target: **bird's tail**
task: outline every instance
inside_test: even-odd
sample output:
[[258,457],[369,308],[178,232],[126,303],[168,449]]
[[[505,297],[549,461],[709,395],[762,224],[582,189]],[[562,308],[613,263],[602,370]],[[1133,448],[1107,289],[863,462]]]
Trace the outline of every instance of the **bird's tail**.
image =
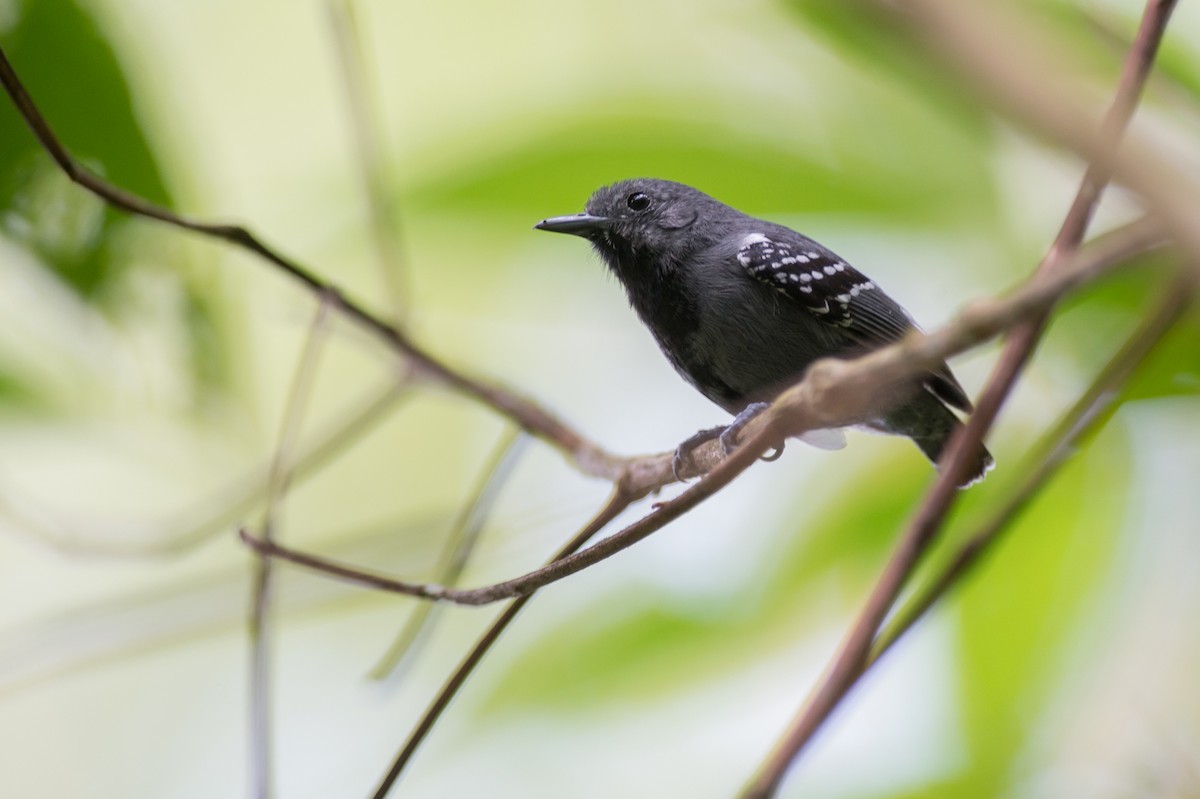
[[[937,465],[951,437],[963,424],[953,412],[931,394],[921,394],[918,399],[890,415],[887,421],[893,425],[895,430],[911,438],[931,462]],[[988,471],[994,466],[994,459],[982,443],[977,443],[969,457],[970,465],[965,479],[959,484],[959,488],[965,488],[983,479]]]
[[[982,480],[994,466],[994,460],[989,451],[981,444],[977,443],[971,457],[968,476],[959,484],[959,488],[966,488]],[[914,441],[931,462],[937,465],[951,435],[946,434],[941,436],[912,437]],[[958,426],[962,426],[961,422],[957,422]]]

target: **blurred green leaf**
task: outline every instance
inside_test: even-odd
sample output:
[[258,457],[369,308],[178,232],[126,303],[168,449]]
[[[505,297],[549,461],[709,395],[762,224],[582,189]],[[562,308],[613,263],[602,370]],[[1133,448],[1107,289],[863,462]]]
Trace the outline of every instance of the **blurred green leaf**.
[[1093,441],[1086,458],[1073,459],[1004,537],[1002,542],[970,577],[954,603],[959,637],[959,654],[956,684],[970,766],[956,780],[941,787],[937,796],[992,795],[1013,778],[1017,761],[1028,741],[1028,736],[1053,693],[1075,641],[1071,639],[1083,616],[1095,610],[1093,601],[1109,573],[1123,521],[1128,492],[1127,444],[1121,433],[1110,430]]
[[[980,104],[977,89],[957,70],[947,69],[946,64],[909,23],[902,5],[889,9],[880,4],[848,3],[841,0],[791,0],[786,4],[811,30],[822,35],[848,57],[873,66],[880,75],[885,75],[911,95],[974,128],[981,141],[988,140],[992,131],[986,106]],[[1110,84],[1119,71],[1119,57],[1114,59],[1110,41],[1097,36],[1098,23],[1073,0],[1062,2],[1033,1],[1024,3],[1047,33],[1096,71],[1098,77]],[[1136,28],[1132,26],[1121,38],[1131,43]]]
[[[861,581],[870,580],[894,545],[901,525],[935,475],[925,460],[914,451],[872,464],[855,474],[854,479],[840,482],[836,493],[826,496],[821,503],[816,522],[810,524],[790,539],[792,545],[775,559],[778,567],[768,579],[768,596],[786,594],[794,586],[807,584],[836,569],[853,574]],[[797,496],[799,513],[810,510],[811,496]],[[864,485],[872,486],[866,496],[860,488]]]
[[[731,662],[761,660],[765,649],[798,639],[818,620],[813,613],[813,592],[827,587],[831,578],[857,590],[873,577],[919,491],[928,483],[931,473],[927,468],[917,469],[915,458],[884,462],[857,477],[855,487],[866,481],[877,488],[866,499],[851,485],[825,500],[817,521],[793,532],[785,549],[768,560],[777,567],[769,576],[754,578],[764,588],[724,599],[717,605],[672,606],[651,596],[631,597],[628,590],[622,592],[621,616],[615,618],[611,607],[590,608],[545,634],[554,645],[532,648],[500,678],[484,710],[523,712],[534,706],[580,709],[690,689],[695,683],[730,671]],[[857,602],[858,594],[846,599]]]
[[[1088,374],[1095,373],[1107,363],[1135,328],[1144,314],[1150,311],[1163,291],[1167,290],[1175,270],[1164,257],[1152,256],[1143,259],[1142,265],[1121,272],[1069,299],[1055,317],[1051,334],[1054,343],[1065,347]],[[1200,339],[1200,313],[1193,309],[1177,325],[1140,366],[1123,393],[1127,399],[1146,399],[1166,396],[1193,395],[1200,392],[1200,347],[1195,346]]]
[[[36,259],[79,295],[111,317],[136,317],[142,312],[137,303],[129,303],[124,280],[134,268],[168,256],[166,274],[177,291],[171,311],[178,311],[184,334],[180,339],[198,389],[214,389],[229,380],[228,342],[223,339],[215,297],[204,287],[212,281],[189,274],[179,250],[150,234],[148,223],[115,210],[68,180],[42,148],[6,97],[0,108],[0,207],[7,210],[0,219],[0,230],[35,255]],[[68,151],[92,170],[122,188],[166,207],[174,204],[135,109],[127,80],[113,47],[88,13],[73,0],[29,0],[15,3],[2,40],[7,55],[37,105]]]
[[591,610],[545,634],[554,645],[531,649],[501,677],[485,705],[484,712],[527,713],[533,706],[581,712],[616,702],[637,701],[638,697],[661,696],[670,691],[685,691],[707,677],[718,676],[729,664],[721,655],[727,653],[731,635],[741,639],[750,621],[743,616],[731,614],[698,618],[693,607],[673,609],[642,596],[642,601],[623,606],[620,610],[625,616],[613,619],[613,607]]
[[[630,117],[579,116],[562,129],[527,137],[519,146],[481,161],[466,160],[410,189],[403,202],[405,207],[449,215],[512,215],[530,223],[547,215],[581,210],[592,189],[628,177],[654,176],[690,183],[751,214],[797,212],[886,216],[891,221],[944,219],[961,214],[968,198],[989,204],[992,185],[984,150],[962,136],[961,131],[926,125],[927,116],[897,113],[886,147],[878,141],[860,148],[858,139],[832,141],[819,148],[807,140],[800,120],[780,119],[796,131],[793,144],[775,135],[754,138],[717,122],[699,124],[681,108],[677,115],[634,112]],[[933,137],[938,147],[912,146],[903,159],[891,157],[907,140],[928,142]],[[669,100],[632,97],[625,105],[662,107]],[[853,116],[855,108],[841,110]]]
[[974,129],[982,141],[989,138],[986,116],[973,95],[959,78],[930,56],[924,48],[913,47],[911,31],[898,24],[896,17],[868,4],[842,2],[838,0],[792,0],[785,5],[798,16],[806,28],[823,36],[847,57],[870,65],[908,92],[919,89],[919,100],[936,105],[941,112]]
[[[14,67],[62,142],[78,159],[117,184],[162,205],[171,202],[160,171],[136,117],[124,75],[112,49],[89,16],[72,0],[40,0],[18,3],[17,20],[4,36],[4,45]],[[20,221],[8,217],[5,227],[28,245],[68,283],[86,298],[101,295],[120,275],[125,265],[111,249],[113,231],[130,220],[69,183],[43,151],[8,102],[0,115],[0,205],[14,210]]]
[[20,406],[26,408],[37,408],[41,403],[42,399],[31,390],[20,378],[0,369],[0,404],[8,406]]
[[1200,394],[1200,312],[1193,306],[1192,310],[1180,321],[1142,363],[1126,388],[1123,396],[1128,400],[1151,399],[1171,396]]

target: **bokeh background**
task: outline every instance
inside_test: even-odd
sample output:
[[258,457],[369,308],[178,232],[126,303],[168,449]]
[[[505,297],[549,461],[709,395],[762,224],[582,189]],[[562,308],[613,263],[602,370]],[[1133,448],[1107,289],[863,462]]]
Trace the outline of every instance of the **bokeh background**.
[[[972,299],[1000,292],[1028,274],[1059,225],[1083,166],[981,107],[972,91],[842,3],[692,0],[406,4],[355,0],[367,86],[387,170],[381,174],[405,255],[401,280],[414,336],[456,366],[519,387],[616,452],[658,452],[724,417],[672,373],[584,243],[530,230],[541,217],[578,211],[596,185],[639,174],[673,178],[819,238],[873,277],[931,328]],[[296,363],[315,303],[259,261],[229,247],[110,211],[58,175],[6,100],[0,116],[0,796],[19,797],[218,797],[247,793],[248,608],[253,559],[233,535],[237,521],[256,522]],[[983,566],[862,684],[787,781],[785,797],[1200,796],[1200,404],[1200,323],[1191,317],[1139,376],[1114,420],[1075,457]],[[832,453],[795,446],[639,547],[541,593],[492,654],[418,755],[398,796],[729,797],[750,773],[817,678],[932,471],[908,441],[852,433],[849,449]],[[330,3],[274,0],[3,0],[0,43],[68,147],[104,177],[185,213],[241,222],[376,309],[390,313],[392,294],[377,265]],[[283,569],[273,689],[278,797],[367,796],[442,678],[499,609],[447,609],[417,659],[388,681],[367,678],[414,603]],[[445,391],[398,397],[364,434],[293,486],[278,521],[285,542],[400,575],[428,577],[450,526],[507,423]],[[992,436],[999,468],[960,504],[941,555],[984,517],[1021,475],[1022,456],[1133,326],[1160,276],[1137,271],[1069,302]],[[607,487],[577,475],[553,452],[531,443],[489,522],[464,581],[489,583],[538,565],[602,503]],[[397,366],[359,331],[333,324],[300,440],[305,450],[386,391]],[[1200,10],[1185,2],[1175,15],[1141,120],[1167,142],[1200,141]],[[1142,7],[1134,2],[1027,1],[1045,29],[1111,86]],[[968,390],[978,390],[997,350],[987,346],[953,363]],[[1127,217],[1132,203],[1111,192],[1097,227]]]

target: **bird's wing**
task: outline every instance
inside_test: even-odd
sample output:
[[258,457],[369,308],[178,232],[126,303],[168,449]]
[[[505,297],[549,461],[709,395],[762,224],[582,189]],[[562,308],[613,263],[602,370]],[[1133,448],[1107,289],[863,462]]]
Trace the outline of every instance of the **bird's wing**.
[[[736,254],[737,261],[751,277],[777,290],[813,314],[818,320],[843,329],[848,337],[870,350],[900,339],[917,327],[909,315],[870,279],[833,253],[814,242],[795,233],[788,237],[754,232],[743,239]],[[954,407],[969,412],[971,405],[964,391],[945,364],[940,364],[927,378],[926,385],[937,396]]]

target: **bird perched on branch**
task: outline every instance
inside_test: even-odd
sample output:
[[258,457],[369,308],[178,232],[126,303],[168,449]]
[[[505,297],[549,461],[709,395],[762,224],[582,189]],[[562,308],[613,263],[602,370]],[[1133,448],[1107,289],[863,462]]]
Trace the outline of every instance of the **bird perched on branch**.
[[[706,397],[737,417],[731,425],[703,431],[685,441],[675,455],[677,469],[691,447],[718,436],[727,453],[731,450],[738,430],[802,375],[809,365],[822,357],[854,357],[898,340],[917,327],[909,315],[875,283],[833,252],[793,230],[742,213],[689,186],[659,179],[634,179],[599,188],[588,200],[585,213],[544,219],[535,228],[586,237],[624,286],[631,304],[675,369]],[[970,412],[972,403],[944,362],[915,381],[912,391],[866,426],[885,433],[908,436],[935,465],[953,432],[963,424],[951,409]],[[982,444],[973,453],[966,486],[982,478],[994,462]],[[815,431],[800,438],[827,449],[845,446],[841,431]]]

